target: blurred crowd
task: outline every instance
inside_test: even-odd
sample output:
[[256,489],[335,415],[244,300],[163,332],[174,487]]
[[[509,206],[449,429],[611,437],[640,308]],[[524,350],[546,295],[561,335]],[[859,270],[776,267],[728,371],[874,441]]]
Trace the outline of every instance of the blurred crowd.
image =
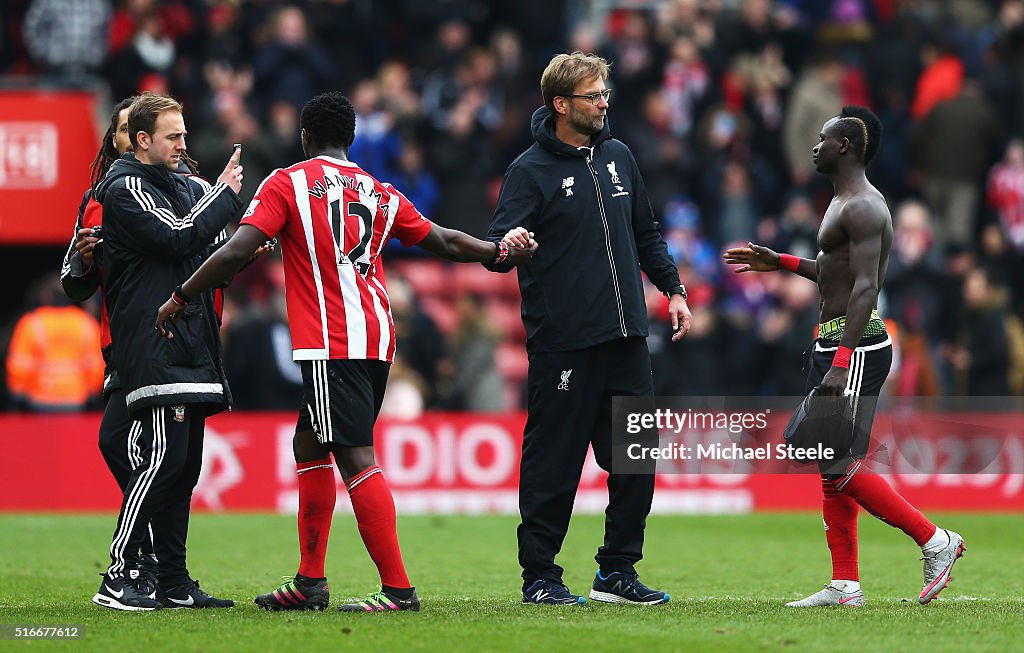
[[[845,104],[869,105],[881,118],[886,133],[868,178],[889,198],[896,233],[880,309],[896,342],[897,355],[887,391],[899,395],[1024,394],[1024,0],[692,0],[636,1],[318,0],[289,4],[268,0],[10,0],[0,10],[4,78],[46,85],[100,88],[112,102],[143,89],[170,92],[185,103],[189,151],[205,170],[215,170],[235,142],[243,142],[248,197],[270,170],[303,159],[297,136],[298,110],[314,93],[338,88],[350,96],[357,111],[357,134],[350,156],[372,174],[399,187],[432,221],[479,235],[485,234],[505,167],[530,144],[529,115],[540,103],[539,74],[553,53],[574,49],[600,53],[612,62],[610,128],[637,156],[661,230],[689,290],[694,326],[681,344],[669,345],[665,300],[650,287],[651,346],[658,394],[801,394],[806,373],[802,371],[817,319],[817,292],[813,284],[788,273],[732,275],[719,256],[727,246],[752,241],[805,258],[816,255],[815,231],[833,190],[809,162],[821,125]],[[474,266],[447,266],[396,245],[387,255],[400,350],[385,411],[403,416],[429,409],[499,410],[521,406],[526,363],[513,274],[501,278]],[[240,275],[227,294],[226,359],[240,408],[293,407],[302,384],[288,354],[279,262],[270,260]],[[26,404],[9,383],[10,405]]]

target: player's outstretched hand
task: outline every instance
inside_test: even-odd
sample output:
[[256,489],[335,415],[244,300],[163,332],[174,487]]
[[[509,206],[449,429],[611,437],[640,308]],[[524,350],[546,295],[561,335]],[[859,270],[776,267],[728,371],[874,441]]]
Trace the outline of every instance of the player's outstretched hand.
[[99,239],[95,234],[92,228],[82,228],[77,231],[75,247],[77,252],[81,258],[86,270],[93,265],[93,251]]
[[277,243],[277,239],[269,240],[255,250],[248,260],[246,264],[250,264],[265,254],[266,254],[275,250]]
[[532,239],[532,233],[530,240],[531,245],[524,247],[509,245],[509,255],[507,259],[508,264],[515,266],[525,263],[532,259],[539,246],[537,242]]
[[740,265],[734,272],[739,273],[750,271],[763,272],[779,270],[779,255],[771,249],[752,243],[748,243],[748,247],[727,249],[723,256],[725,263],[732,265]]
[[241,191],[243,176],[243,168],[238,164],[241,154],[241,149],[235,149],[228,161],[227,165],[217,180],[218,183],[225,183],[237,194]]
[[502,239],[507,244],[511,247],[527,248],[536,245],[536,241],[533,239],[534,233],[529,231],[522,227],[517,227],[510,230]]
[[160,307],[156,320],[155,327],[162,335],[168,339],[173,339],[173,334],[166,328],[165,324],[168,319],[172,319],[176,322],[179,319],[178,314],[185,309],[186,305],[177,303],[171,297]]

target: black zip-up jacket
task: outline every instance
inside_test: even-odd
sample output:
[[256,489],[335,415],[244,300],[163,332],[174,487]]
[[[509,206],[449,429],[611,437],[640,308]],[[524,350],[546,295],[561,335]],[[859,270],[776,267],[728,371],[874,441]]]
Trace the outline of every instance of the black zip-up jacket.
[[[94,248],[94,264],[87,269],[76,247],[78,231],[85,226],[84,220],[86,209],[90,202],[95,203],[90,189],[85,191],[80,205],[73,236],[63,259],[61,271],[61,283],[66,296],[76,302],[84,302],[91,298],[97,290],[104,290],[100,271],[102,254],[102,246]],[[101,335],[101,351],[105,364],[103,391],[104,404],[108,400],[110,393],[121,389],[121,383],[112,359],[111,348],[105,337]],[[209,250],[210,255],[230,238],[226,230],[222,230]],[[104,313],[101,324],[101,334],[106,331],[109,336],[109,326],[107,322],[104,305]],[[178,172],[183,175],[193,175],[184,162]],[[205,189],[209,184],[201,179],[198,183]]]
[[167,341],[153,326],[157,310],[177,285],[186,281],[205,259],[210,245],[241,208],[241,199],[225,184],[210,185],[199,178],[173,174],[163,166],[142,164],[129,152],[116,161],[98,187],[96,197],[103,207],[103,267],[105,298],[110,324],[113,360],[125,390],[129,414],[136,420],[144,409],[158,405],[203,404],[210,415],[230,405],[231,397],[221,359],[218,319],[215,312],[213,289],[193,298],[177,324],[168,323],[175,338]]
[[592,138],[592,146],[577,148],[556,139],[553,119],[545,106],[534,112],[531,124],[535,143],[508,167],[487,238],[497,242],[511,229],[519,226],[534,232],[539,248],[530,262],[517,268],[522,298],[522,316],[527,334],[527,349],[530,353],[577,350],[619,338],[648,336],[648,323],[641,276],[641,269],[658,289],[666,293],[679,285],[678,272],[657,229],[645,186],[633,155],[625,144],[611,137],[606,117],[604,129]]

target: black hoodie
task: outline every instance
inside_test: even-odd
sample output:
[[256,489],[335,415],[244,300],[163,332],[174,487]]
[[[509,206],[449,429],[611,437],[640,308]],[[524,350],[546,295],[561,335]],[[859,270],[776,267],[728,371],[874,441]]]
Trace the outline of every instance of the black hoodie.
[[557,139],[548,109],[543,107],[534,112],[531,124],[535,143],[508,167],[487,238],[497,242],[511,229],[519,226],[534,232],[539,248],[530,263],[517,267],[522,299],[522,315],[527,334],[527,348],[530,353],[577,350],[619,338],[648,336],[648,323],[640,270],[664,293],[680,285],[678,273],[657,228],[641,175],[633,155],[625,144],[611,137],[606,117],[604,129],[592,138],[592,146],[576,148]]
[[186,281],[205,259],[212,242],[241,208],[241,202],[235,192],[222,182],[211,187],[203,179],[170,173],[164,166],[142,164],[129,152],[116,161],[96,190],[96,199],[103,205],[103,269],[106,307],[109,317],[113,358],[127,397],[129,415],[138,420],[142,410],[155,405],[206,404],[211,414],[230,404],[231,398],[221,361],[219,330],[212,289],[192,299],[178,323],[168,325],[175,337],[169,341],[153,327],[157,311],[176,286]]

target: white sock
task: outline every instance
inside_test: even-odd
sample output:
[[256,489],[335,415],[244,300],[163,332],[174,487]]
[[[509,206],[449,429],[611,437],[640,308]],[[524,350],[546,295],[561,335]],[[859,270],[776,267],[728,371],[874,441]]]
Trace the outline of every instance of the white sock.
[[927,542],[922,547],[922,551],[926,553],[933,553],[940,550],[948,545],[950,540],[946,531],[937,527],[935,532]]
[[841,580],[833,579],[831,582],[831,586],[845,593],[854,593],[860,591],[860,585],[859,581],[849,580]]

